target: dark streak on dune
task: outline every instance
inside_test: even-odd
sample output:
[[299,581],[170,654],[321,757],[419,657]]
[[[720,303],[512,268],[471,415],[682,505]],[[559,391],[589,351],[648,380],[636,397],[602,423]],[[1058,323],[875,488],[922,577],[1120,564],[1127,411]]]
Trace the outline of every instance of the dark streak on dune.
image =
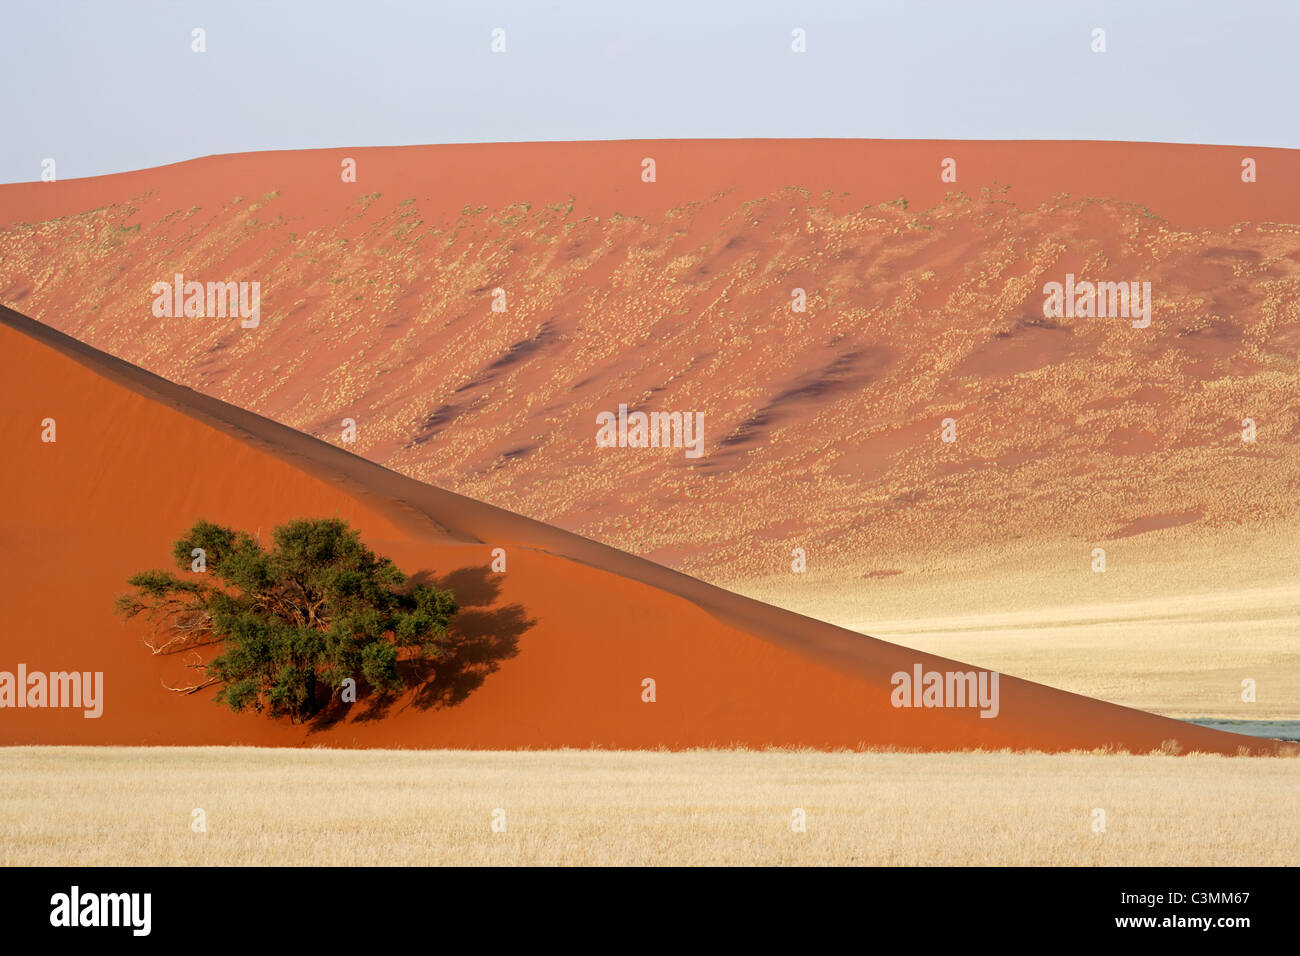
[[850,391],[859,388],[876,379],[888,366],[893,352],[884,348],[866,348],[841,355],[816,374],[776,395],[719,442],[723,448],[745,445],[756,441],[761,433],[780,421],[791,405],[810,402],[828,395]]
[[558,336],[553,322],[547,319],[535,335],[530,338],[514,343],[507,352],[487,367],[489,373],[500,371],[530,356],[544,346],[557,340]]

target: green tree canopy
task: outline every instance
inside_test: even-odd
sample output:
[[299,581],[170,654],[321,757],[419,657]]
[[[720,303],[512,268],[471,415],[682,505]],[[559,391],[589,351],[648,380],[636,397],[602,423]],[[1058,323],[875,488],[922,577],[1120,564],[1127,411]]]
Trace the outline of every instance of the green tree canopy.
[[[443,652],[457,604],[451,592],[409,582],[401,570],[363,545],[358,532],[339,519],[298,519],[274,529],[271,549],[265,551],[251,535],[200,520],[174,545],[173,554],[184,578],[162,570],[143,571],[127,580],[135,592],[118,598],[115,610],[128,618],[145,613],[166,635],[154,652],[219,643],[222,651],[200,666],[208,678],[199,686],[220,685],[215,699],[237,712],[251,708],[303,722],[318,713],[344,678],[352,677],[384,692],[403,688],[398,659],[437,657]],[[193,573],[205,561],[204,573]]]

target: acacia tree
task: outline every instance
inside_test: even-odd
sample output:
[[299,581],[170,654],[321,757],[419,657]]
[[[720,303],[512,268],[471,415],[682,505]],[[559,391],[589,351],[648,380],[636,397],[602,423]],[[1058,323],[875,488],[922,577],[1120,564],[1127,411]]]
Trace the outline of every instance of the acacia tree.
[[274,529],[272,547],[265,551],[251,535],[200,520],[174,545],[173,554],[180,571],[193,571],[206,564],[205,573],[180,577],[163,570],[144,571],[127,579],[134,592],[117,598],[116,610],[127,618],[142,614],[155,622],[154,638],[145,640],[156,654],[217,643],[223,648],[211,661],[194,663],[206,679],[182,690],[190,692],[219,683],[216,699],[237,712],[251,708],[303,722],[317,713],[345,677],[362,678],[374,689],[395,691],[403,688],[398,659],[438,657],[445,648],[449,624],[458,607],[451,592],[426,585],[412,585],[390,559],[379,557],[361,543],[359,534],[340,519],[299,519]]

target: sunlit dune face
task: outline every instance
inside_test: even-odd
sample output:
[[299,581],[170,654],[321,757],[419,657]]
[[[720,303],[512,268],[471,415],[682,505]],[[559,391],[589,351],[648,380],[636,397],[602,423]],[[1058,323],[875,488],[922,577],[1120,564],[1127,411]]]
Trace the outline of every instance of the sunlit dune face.
[[[708,194],[658,215],[586,215],[564,196],[445,212],[446,199],[364,192],[311,215],[289,185],[264,194],[169,210],[149,198],[0,232],[0,298],[129,361],[336,443],[348,418],[357,423],[351,450],[403,472],[715,580],[779,573],[795,545],[841,561],[968,550],[1013,534],[1098,541],[1183,525],[1195,532],[1293,514],[1300,420],[1297,366],[1300,226],[1267,223],[1182,229],[1134,203],[1059,195],[1024,209],[993,189],[953,194],[926,210],[903,200],[858,207],[842,194],[802,188]],[[153,318],[148,287],[174,274],[222,279],[257,278],[263,290],[262,328],[216,318]],[[1122,317],[1045,317],[1043,286],[1069,274],[1085,280],[1151,283],[1151,325],[1140,329]],[[634,410],[703,413],[703,455],[694,459],[677,448],[598,447],[595,416],[623,404]],[[1257,422],[1259,441],[1242,441],[1245,419]]]

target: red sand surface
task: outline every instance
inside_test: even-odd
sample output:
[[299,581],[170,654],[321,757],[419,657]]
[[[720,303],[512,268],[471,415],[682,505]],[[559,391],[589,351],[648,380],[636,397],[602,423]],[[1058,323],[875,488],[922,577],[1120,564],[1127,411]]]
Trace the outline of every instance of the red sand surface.
[[[164,212],[183,202],[216,205],[236,194],[252,199],[272,190],[292,191],[292,212],[326,222],[337,212],[341,188],[368,193],[419,187],[436,193],[434,212],[457,213],[468,202],[495,206],[575,197],[579,214],[658,217],[678,206],[733,190],[747,198],[787,187],[854,189],[858,201],[886,201],[902,195],[918,206],[934,205],[949,192],[1011,187],[1004,199],[1029,208],[1059,193],[1139,202],[1183,227],[1222,227],[1245,221],[1300,222],[1300,152],[1273,148],[1069,141],[811,140],[668,140],[484,144],[294,150],[222,155],[110,176],[1,186],[0,225],[48,220],[145,195]],[[958,182],[941,182],[939,163],[948,156],[958,160]],[[357,183],[341,185],[340,162],[345,157],[357,160]],[[1244,185],[1240,178],[1243,157],[1258,161],[1258,182]],[[657,179],[653,186],[641,182],[641,161],[655,158]]]
[[[0,309],[0,393],[5,464],[0,481],[0,603],[7,615],[0,645],[0,669],[104,671],[104,716],[85,720],[77,710],[0,709],[0,744],[232,744],[474,748],[763,746],[1070,749],[1111,745],[1144,752],[1174,738],[1185,750],[1273,752],[1277,744],[1200,728],[1004,676],[998,718],[982,719],[971,709],[895,709],[889,704],[890,675],[920,662],[929,670],[966,668],[743,598],[611,548],[410,479],[266,419],[160,379],[6,309]],[[454,588],[465,606],[456,630],[472,646],[459,673],[441,675],[427,696],[409,693],[375,716],[365,699],[333,726],[318,728],[227,712],[200,694],[179,697],[161,685],[186,679],[181,660],[152,656],[142,644],[143,623],[119,623],[110,610],[129,573],[167,564],[172,540],[199,517],[265,533],[278,522],[303,515],[341,515],[360,529],[366,542],[411,573],[425,572]],[[508,573],[489,573],[490,549],[506,548]],[[40,442],[41,420],[57,419],[57,443]],[[658,702],[642,703],[641,680],[657,680]]]
[[[1294,518],[1300,442],[1300,151],[1133,143],[770,140],[496,144],[236,154],[96,179],[0,186],[0,302],[166,378],[335,443],[345,417],[357,421],[356,453],[405,474],[720,583],[784,574],[795,546],[820,570],[840,563],[853,579],[881,568],[918,569],[942,553],[972,555],[1005,545],[1010,527],[1028,543],[1047,535],[1079,541],[1080,568],[1093,545],[1170,526],[1168,515],[1189,515],[1180,535]],[[623,404],[649,411],[698,410],[706,415],[704,458],[663,450],[626,454],[594,446],[594,416]],[[1070,272],[1087,281],[1151,281],[1156,305],[1149,329],[1115,318],[1043,319],[1041,286]],[[260,281],[264,298],[259,329],[221,318],[154,318],[150,286],[178,272],[195,281]],[[359,182],[340,181],[341,158],[356,158]],[[1258,183],[1240,181],[1242,157],[1258,161]],[[938,441],[946,417],[960,423],[955,445]],[[942,158],[958,160],[958,182],[940,181]],[[808,313],[790,312],[793,287],[807,291]],[[641,182],[641,159],[657,159],[657,182]],[[1257,421],[1259,441],[1241,442],[1242,419]],[[507,291],[507,312],[490,311],[495,287]]]

